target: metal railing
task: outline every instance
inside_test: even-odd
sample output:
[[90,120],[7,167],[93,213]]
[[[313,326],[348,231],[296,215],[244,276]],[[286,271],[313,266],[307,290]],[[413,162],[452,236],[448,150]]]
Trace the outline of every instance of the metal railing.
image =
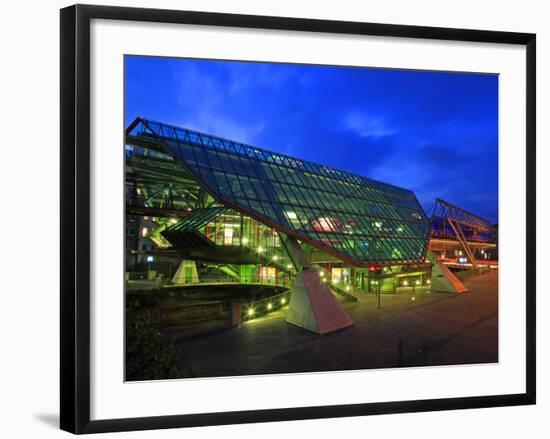
[[259,317],[265,316],[275,311],[285,308],[290,303],[290,291],[286,291],[286,292],[273,296],[251,301],[243,306],[241,312],[241,317],[242,321],[252,320]]
[[204,276],[201,280],[200,275],[198,281],[185,282],[180,284],[173,284],[176,286],[189,286],[212,285],[232,284],[236,285],[240,284],[245,285],[267,285],[285,287],[292,287],[294,279],[285,276],[284,278],[280,277],[273,279],[267,279],[256,276],[242,276],[236,277],[227,275],[225,276]]
[[453,273],[455,276],[462,280],[472,275],[481,274],[486,273],[491,271],[490,267],[486,267],[480,266],[482,267],[468,269],[466,270],[461,270]]

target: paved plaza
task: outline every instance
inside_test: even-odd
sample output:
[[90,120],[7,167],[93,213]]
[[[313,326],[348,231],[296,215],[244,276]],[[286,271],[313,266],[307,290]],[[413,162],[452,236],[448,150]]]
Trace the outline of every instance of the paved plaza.
[[380,368],[409,366],[490,363],[498,361],[498,271],[469,277],[464,281],[470,292],[458,295],[432,292],[425,289],[400,288],[396,294],[381,295],[381,308],[378,308],[376,295],[372,293],[358,293],[359,302],[342,304],[353,320],[354,326],[321,337],[285,322],[285,311],[278,311],[267,317],[249,321],[233,328],[179,341],[177,347],[185,363],[190,365],[196,377],[206,377]]

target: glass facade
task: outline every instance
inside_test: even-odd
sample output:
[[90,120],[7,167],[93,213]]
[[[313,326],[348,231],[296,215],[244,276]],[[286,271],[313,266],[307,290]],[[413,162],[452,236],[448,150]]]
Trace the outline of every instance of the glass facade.
[[146,208],[153,209],[168,209],[176,211],[185,210],[192,207],[199,196],[199,189],[196,183],[174,159],[170,155],[149,148],[156,146],[138,140],[133,144],[125,144],[126,181],[125,186],[125,198],[127,207],[134,211]]
[[[430,230],[429,221],[412,191],[407,190],[325,166],[224,139],[143,119],[137,119],[129,128],[129,135],[145,142],[156,142],[159,148],[172,157],[224,206],[230,207],[336,256],[360,265],[414,263],[424,261]],[[228,232],[222,240],[234,240],[233,234]]]

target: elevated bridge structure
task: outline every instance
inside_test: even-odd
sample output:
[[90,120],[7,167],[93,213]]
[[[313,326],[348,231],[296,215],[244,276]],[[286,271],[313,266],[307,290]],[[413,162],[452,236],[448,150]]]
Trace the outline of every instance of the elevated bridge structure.
[[481,265],[496,262],[489,259],[478,258],[480,254],[486,256],[487,249],[496,249],[496,230],[489,221],[468,211],[441,199],[437,198],[430,216],[431,227],[430,248],[434,253],[445,255],[447,251],[458,248],[464,254],[465,264],[476,269]]

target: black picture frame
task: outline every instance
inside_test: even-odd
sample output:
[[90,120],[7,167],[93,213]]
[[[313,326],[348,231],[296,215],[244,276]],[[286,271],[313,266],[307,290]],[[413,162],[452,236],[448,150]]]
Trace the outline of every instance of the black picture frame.
[[[61,140],[61,243],[61,266],[60,379],[60,428],[76,434],[259,422],[266,422],[352,416],[535,404],[536,396],[535,306],[536,298],[536,224],[535,220],[536,180],[535,173],[536,115],[536,34],[352,22],[167,10],[81,5],[61,9],[61,62],[60,66],[61,104],[60,120]],[[90,420],[90,156],[90,23],[91,19],[120,20],[314,32],[494,43],[521,45],[526,46],[526,154],[527,164],[526,255],[526,393],[388,402],[214,413],[188,414],[120,419]]]

